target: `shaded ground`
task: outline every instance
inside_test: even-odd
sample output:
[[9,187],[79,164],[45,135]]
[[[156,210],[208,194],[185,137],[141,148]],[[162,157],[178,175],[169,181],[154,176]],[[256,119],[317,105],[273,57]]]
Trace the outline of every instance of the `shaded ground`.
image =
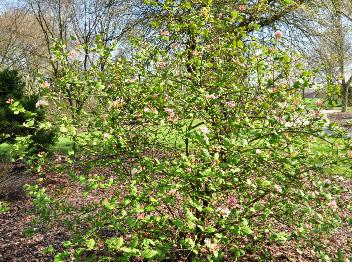
[[5,213],[0,215],[0,261],[53,261],[52,256],[46,255],[44,251],[45,247],[51,245],[55,247],[59,247],[65,238],[63,231],[55,230],[33,234],[31,235],[27,228],[31,226],[31,222],[33,218],[32,211],[31,213],[32,207],[31,200],[27,198],[27,199],[14,202],[11,205],[11,210]]
[[0,214],[0,261],[52,261],[53,257],[44,253],[44,248],[50,245],[59,247],[65,236],[64,231],[55,229],[50,231],[33,234],[30,229],[32,220],[34,219],[32,199],[25,195],[22,188],[24,184],[34,182],[36,177],[25,172],[22,168],[13,168],[11,165],[0,162],[0,186],[1,200],[6,200],[10,209],[6,212]]
[[[32,223],[35,216],[33,203],[31,198],[25,194],[23,189],[19,190],[24,184],[35,182],[38,177],[34,175],[28,175],[20,168],[14,168],[9,164],[0,162],[0,201],[6,201],[11,208],[5,212],[0,212],[0,262],[21,261],[53,261],[53,256],[45,250],[50,246],[57,251],[63,250],[62,244],[68,237],[65,229],[61,223],[63,221],[50,225],[49,229],[43,228]],[[49,195],[54,196],[62,201],[66,201],[77,204],[77,208],[83,206],[87,203],[93,203],[99,200],[103,197],[108,197],[109,191],[97,190],[96,194],[92,194],[87,197],[82,197],[82,188],[77,184],[72,182],[66,175],[51,173],[45,178],[44,185]],[[11,181],[18,186],[11,186]],[[1,181],[7,184],[1,185]]]
[[14,165],[6,164],[2,163],[0,167],[2,170],[2,175],[0,175],[0,199],[2,199],[10,201],[22,199],[25,196],[24,187],[25,184],[35,184],[35,177],[31,173],[27,171],[25,166],[20,164]]

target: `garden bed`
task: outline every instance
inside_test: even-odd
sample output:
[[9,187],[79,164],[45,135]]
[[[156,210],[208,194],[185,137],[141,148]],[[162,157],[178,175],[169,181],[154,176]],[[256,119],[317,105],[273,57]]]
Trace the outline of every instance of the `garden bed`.
[[[49,226],[41,227],[37,224],[33,224],[34,214],[33,204],[30,198],[26,198],[11,202],[10,209],[6,212],[0,214],[0,261],[20,261],[24,260],[31,261],[52,261],[54,256],[50,253],[52,248],[58,251],[63,249],[62,243],[68,239],[68,234],[63,224],[64,219],[56,221]],[[108,190],[95,190],[87,197],[83,196],[84,188],[78,183],[73,182],[66,174],[48,173],[43,183],[47,189],[49,195],[54,196],[68,203],[74,203],[77,210],[82,207],[91,203],[97,203],[102,200],[110,197],[114,190],[124,191],[126,185],[121,184],[114,186]],[[288,241],[280,245],[268,241],[265,245],[267,250],[270,250],[273,261],[317,261],[311,246],[300,247],[293,241]],[[337,230],[330,239],[322,239],[325,245],[329,247],[330,254],[336,254],[340,250],[346,255],[351,255],[349,249],[352,245],[352,230],[351,225],[346,225]],[[255,254],[247,254],[239,261],[259,261],[259,255],[263,252],[259,252]],[[352,192],[352,181],[344,179],[336,180],[347,189],[347,192]],[[98,169],[100,173],[108,177],[114,172],[108,168],[103,169]],[[352,199],[351,193],[345,193],[342,197],[346,203],[350,202]],[[278,230],[290,231],[290,229],[278,223],[276,225]],[[345,214],[340,214],[345,217],[352,217],[351,211],[344,210]]]

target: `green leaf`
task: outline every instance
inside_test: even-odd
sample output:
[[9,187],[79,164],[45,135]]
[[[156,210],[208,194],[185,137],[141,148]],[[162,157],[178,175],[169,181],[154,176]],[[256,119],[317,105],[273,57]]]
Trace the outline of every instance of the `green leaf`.
[[69,256],[69,253],[67,252],[62,252],[64,253],[59,253],[55,255],[54,260],[54,262],[63,262],[65,258]]
[[23,126],[28,127],[32,127],[34,124],[34,119],[32,119],[28,121],[24,123],[23,122]]
[[137,236],[133,236],[131,241],[130,244],[131,249],[132,248],[136,248],[138,245],[138,241],[139,243],[138,238]]
[[184,225],[181,219],[176,219],[174,222],[175,226],[179,228],[182,228]]
[[155,207],[150,205],[149,205],[145,207],[144,210],[146,212],[150,212],[155,210]]
[[207,207],[203,209],[203,212],[206,213],[210,213],[214,211],[214,209],[210,207]]
[[75,154],[74,149],[73,151],[72,149],[68,151],[68,155],[71,156]]
[[122,247],[124,243],[124,241],[122,237],[118,237],[120,238],[111,238],[106,240],[106,243],[109,249],[114,250],[116,250]]
[[207,233],[212,233],[216,232],[216,229],[213,227],[208,227],[206,230]]
[[191,199],[189,202],[190,202],[191,206],[195,207],[198,211],[202,211],[203,208],[201,204],[197,201],[195,201]]
[[63,244],[64,247],[67,248],[71,246],[72,246],[72,242],[70,241],[65,241]]
[[62,126],[59,128],[60,132],[65,133],[69,132],[68,131],[68,129],[64,126]]
[[240,229],[242,234],[247,235],[249,235],[253,232],[252,231],[248,225],[242,225]]
[[128,227],[132,228],[133,227],[134,227],[136,223],[135,221],[136,220],[130,217],[127,219],[127,223]]
[[86,240],[86,245],[89,251],[90,250],[94,249],[96,243],[94,239],[91,238]]
[[187,222],[191,222],[196,221],[198,220],[189,209],[186,209],[186,218]]
[[149,259],[157,255],[158,253],[158,251],[150,249],[148,249],[143,252],[143,256],[147,259]]
[[120,250],[126,253],[131,254],[138,254],[140,253],[138,249],[134,248],[122,247]]

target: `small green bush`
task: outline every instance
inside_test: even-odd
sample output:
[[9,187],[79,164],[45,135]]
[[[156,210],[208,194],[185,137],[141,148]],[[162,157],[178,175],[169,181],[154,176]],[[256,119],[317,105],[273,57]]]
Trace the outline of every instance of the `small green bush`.
[[[56,136],[54,130],[38,130],[34,127],[34,123],[43,121],[45,117],[45,111],[40,107],[38,107],[38,101],[40,101],[38,95],[25,95],[25,84],[18,72],[19,71],[6,69],[0,72],[0,143],[14,143],[17,137],[23,137],[30,136],[32,140],[29,151],[35,152],[48,150],[48,147],[54,143]],[[14,111],[11,106],[15,103],[21,104],[22,111]]]

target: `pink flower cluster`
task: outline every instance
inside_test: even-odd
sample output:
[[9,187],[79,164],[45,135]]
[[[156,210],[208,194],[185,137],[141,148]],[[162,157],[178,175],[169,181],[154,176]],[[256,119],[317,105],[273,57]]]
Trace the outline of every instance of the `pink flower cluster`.
[[171,189],[166,193],[170,196],[175,196],[177,192],[177,190],[175,189]]
[[200,55],[199,51],[195,50],[192,52],[192,55],[196,57]]
[[124,102],[124,100],[122,99],[117,99],[113,101],[112,102],[112,107],[116,109],[120,108],[123,104]]
[[321,100],[319,98],[316,102],[316,104],[318,107],[322,107],[324,104],[325,103]]
[[165,111],[166,112],[168,116],[168,120],[170,121],[174,119],[176,115],[173,109],[171,108],[166,108]]
[[45,100],[41,99],[40,101],[39,99],[35,105],[36,108],[43,107],[43,106],[47,106],[50,104]]
[[6,100],[6,104],[11,104],[15,101],[14,100],[13,98],[9,98]]
[[159,70],[161,70],[165,68],[166,64],[163,62],[157,62],[156,64],[156,68]]
[[276,31],[274,34],[275,38],[278,40],[280,40],[282,38],[283,34],[281,31]]
[[225,104],[226,107],[231,109],[232,108],[236,107],[236,103],[235,102],[231,100],[232,101],[226,101]]
[[[207,249],[211,252],[213,253],[218,251],[220,249],[220,245],[217,243],[212,243],[211,239],[207,238],[205,239],[204,240],[204,244]],[[205,252],[207,251],[202,251]]]
[[246,11],[247,7],[246,5],[242,4],[240,5],[239,6],[239,11],[243,12]]
[[215,99],[218,97],[213,94],[209,94],[205,96],[207,98],[205,99],[212,100],[210,99]]
[[223,217],[226,218],[230,215],[231,212],[229,208],[225,207],[220,207],[215,210]]
[[50,87],[50,83],[46,81],[43,83],[44,88],[49,88]]
[[174,43],[170,46],[174,49],[178,49],[180,46],[180,44],[176,43]]
[[332,200],[332,201],[328,203],[328,205],[334,212],[337,208],[337,204],[335,200]]
[[76,51],[75,50],[71,50],[69,53],[69,57],[70,59],[74,59],[77,55]]
[[160,31],[160,35],[163,36],[168,37],[170,35],[169,31],[165,30],[161,30],[163,31]]
[[73,42],[74,47],[78,49],[79,47],[80,49],[81,44],[79,40],[77,40]]
[[203,126],[198,129],[205,135],[209,134],[210,132],[210,130],[205,126]]
[[282,193],[282,189],[280,185],[274,185],[274,188],[276,192],[281,194]]
[[227,201],[229,206],[230,207],[232,208],[237,207],[239,206],[237,198],[233,196],[230,196]]
[[231,209],[238,208],[242,207],[240,206],[238,201],[236,197],[234,196],[229,196],[227,200],[227,206],[222,206],[216,209],[216,210],[221,216],[225,218],[229,216],[231,212]]
[[348,157],[351,158],[352,158],[352,150],[349,150],[347,153]]

